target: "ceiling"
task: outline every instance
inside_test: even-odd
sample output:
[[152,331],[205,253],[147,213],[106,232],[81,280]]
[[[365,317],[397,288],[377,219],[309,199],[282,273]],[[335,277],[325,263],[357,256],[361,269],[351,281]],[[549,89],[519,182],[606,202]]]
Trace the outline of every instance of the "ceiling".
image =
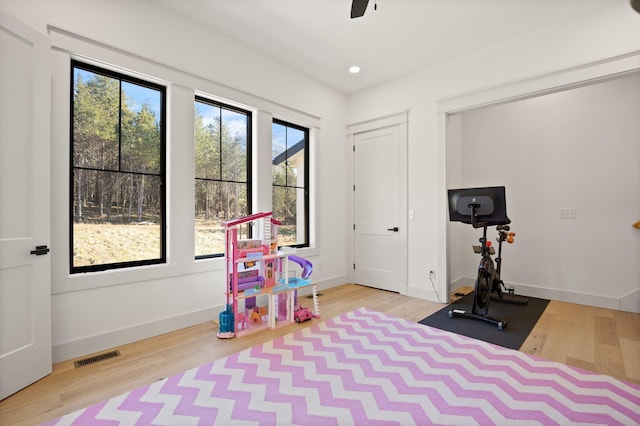
[[[351,0],[155,0],[154,4],[159,4],[228,36],[241,43],[344,93],[353,93],[415,71],[530,32],[547,28],[626,0],[371,0],[363,18],[350,19]],[[353,76],[348,70],[351,65],[359,65],[363,71]]]

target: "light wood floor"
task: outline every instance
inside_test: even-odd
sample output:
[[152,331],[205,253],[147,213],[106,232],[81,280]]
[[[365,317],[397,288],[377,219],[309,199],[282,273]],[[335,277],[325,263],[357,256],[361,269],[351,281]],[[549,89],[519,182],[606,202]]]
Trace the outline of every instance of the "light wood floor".
[[[121,356],[76,369],[72,360],[54,365],[52,374],[18,393],[0,402],[0,425],[35,425],[169,376],[239,351],[322,320],[315,319],[301,324],[296,324],[273,331],[267,331],[227,340],[216,339],[217,326],[211,322],[120,347]],[[631,382],[640,383],[640,314],[635,314],[552,301],[520,351],[614,377]],[[418,321],[443,307],[444,305],[356,285],[346,284],[323,291],[319,299],[321,318],[329,318],[352,310],[362,306],[412,321]],[[300,298],[301,304],[311,307],[311,299]]]

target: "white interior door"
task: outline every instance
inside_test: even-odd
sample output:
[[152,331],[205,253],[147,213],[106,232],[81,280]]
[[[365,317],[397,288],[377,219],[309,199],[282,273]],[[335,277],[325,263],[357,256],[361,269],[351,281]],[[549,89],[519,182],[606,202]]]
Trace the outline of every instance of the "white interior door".
[[0,11],[0,50],[2,57],[0,66],[0,400],[52,372],[50,286],[50,261],[45,249],[40,250],[42,255],[30,254],[39,246],[48,246],[50,237],[49,197],[50,107],[50,47],[48,38]]
[[354,139],[354,262],[354,279],[355,283],[401,293],[406,293],[406,222],[403,215],[403,190],[402,172],[407,169],[402,167],[403,135],[400,124],[355,134]]

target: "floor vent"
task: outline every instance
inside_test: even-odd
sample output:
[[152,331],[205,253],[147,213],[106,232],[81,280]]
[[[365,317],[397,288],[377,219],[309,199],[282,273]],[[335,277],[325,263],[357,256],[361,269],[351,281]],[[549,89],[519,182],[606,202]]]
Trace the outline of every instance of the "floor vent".
[[75,368],[83,367],[84,366],[102,361],[113,358],[121,356],[120,352],[117,350],[112,351],[93,356],[84,359],[78,360],[74,362]]

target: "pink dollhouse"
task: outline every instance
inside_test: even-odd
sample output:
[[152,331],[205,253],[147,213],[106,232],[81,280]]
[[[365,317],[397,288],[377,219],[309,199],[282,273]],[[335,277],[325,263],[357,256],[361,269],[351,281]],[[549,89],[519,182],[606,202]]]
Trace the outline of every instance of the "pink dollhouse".
[[[219,337],[239,336],[267,328],[274,329],[294,322],[294,309],[296,290],[307,287],[311,287],[314,303],[314,317],[319,317],[316,286],[308,279],[312,269],[311,263],[306,259],[293,255],[295,249],[285,247],[279,252],[277,246],[278,227],[281,223],[274,219],[271,212],[262,212],[224,223],[226,235],[226,248],[225,252],[227,285],[226,284],[227,309],[220,314],[220,328]],[[303,267],[301,278],[289,276],[289,259]],[[251,239],[239,239],[239,228],[244,225],[251,228]]]

